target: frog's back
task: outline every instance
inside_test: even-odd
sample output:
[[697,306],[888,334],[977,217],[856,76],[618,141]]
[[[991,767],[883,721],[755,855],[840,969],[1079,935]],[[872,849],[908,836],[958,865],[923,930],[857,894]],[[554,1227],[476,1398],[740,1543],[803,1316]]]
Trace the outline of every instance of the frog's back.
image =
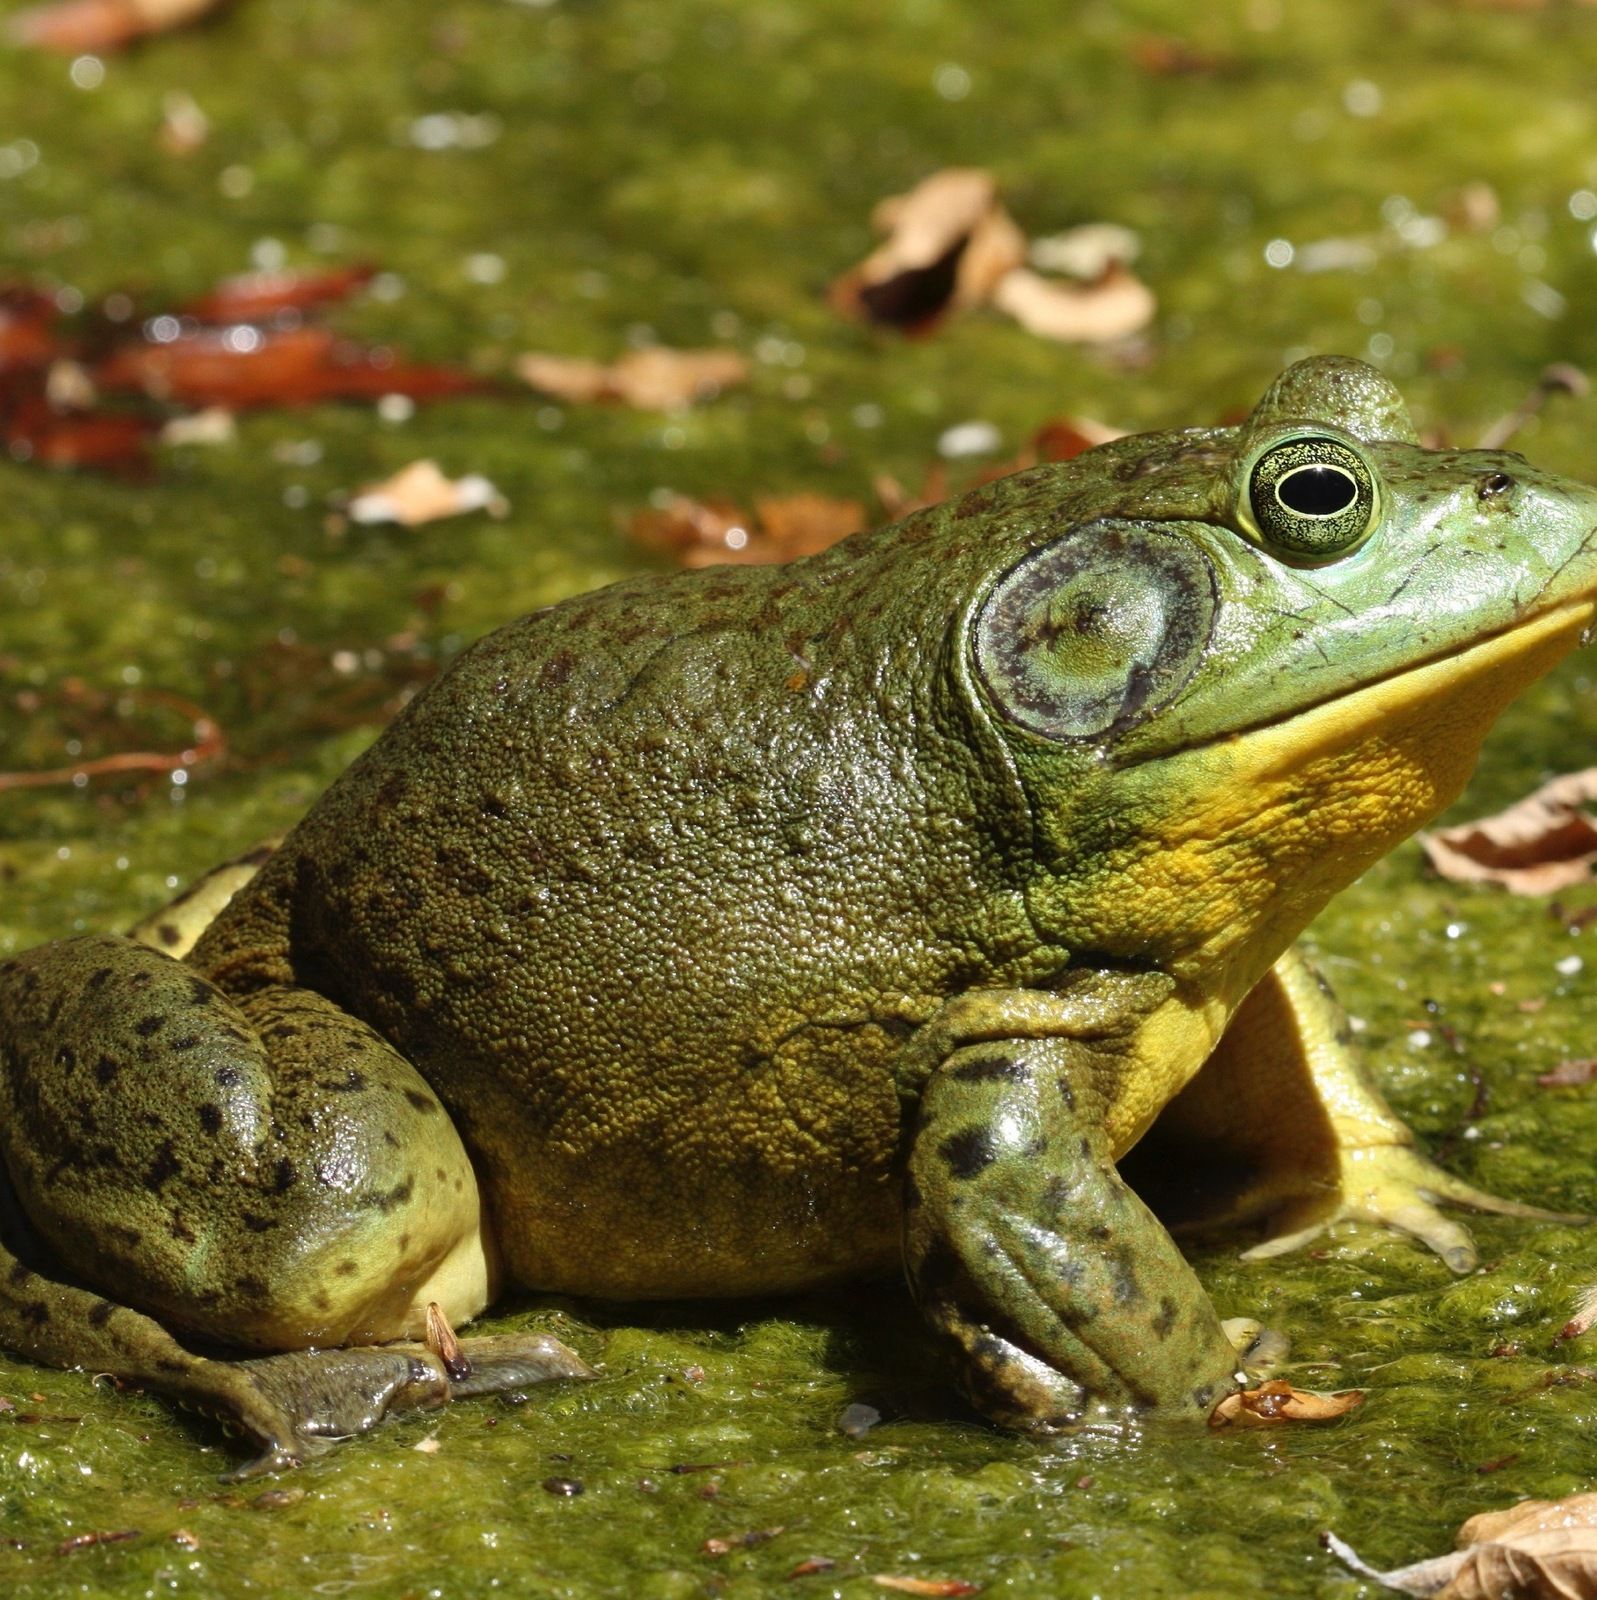
[[1016,898],[993,892],[984,837],[1004,805],[974,805],[969,785],[987,781],[942,728],[945,618],[902,627],[904,547],[894,554],[895,585],[864,542],[804,563],[628,581],[521,619],[475,645],[328,794],[263,875],[255,904],[280,907],[294,974],[379,1027],[435,1085],[479,1161],[514,1274],[526,1283],[621,1294],[723,1292],[820,1280],[894,1257],[901,1108],[891,1063],[902,1040],[942,997],[1017,954],[1030,937]]

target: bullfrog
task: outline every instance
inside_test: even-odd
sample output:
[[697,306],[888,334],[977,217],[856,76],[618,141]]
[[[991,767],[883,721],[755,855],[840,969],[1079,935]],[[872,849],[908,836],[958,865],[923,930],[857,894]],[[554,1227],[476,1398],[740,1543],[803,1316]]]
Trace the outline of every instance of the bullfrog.
[[632,1300],[793,1291],[898,1268],[978,1410],[1007,1426],[1048,1430],[1136,1410],[1198,1420],[1251,1379],[1244,1337],[1225,1326],[1174,1239],[1119,1169],[1147,1134],[1168,1176],[1200,1158],[1230,1176],[1227,1215],[1265,1220],[1265,1256],[1348,1217],[1402,1229],[1465,1273],[1477,1256],[1445,1201],[1536,1219],[1558,1215],[1484,1194],[1429,1162],[1377,1091],[1330,993],[1293,944],[1330,897],[1459,794],[1499,710],[1582,639],[1597,608],[1597,492],[1500,452],[1422,449],[1399,393],[1369,366],[1325,356],[1288,367],[1240,425],[1133,436],[1005,479],[794,564],[638,577],[518,619],[464,651],[283,839],[129,935],[91,934],[26,951],[0,966],[1,1345],[36,1361],[106,1373],[229,1417],[259,1446],[258,1467],[284,1467],[398,1408],[590,1372],[576,1354],[544,1338],[453,1333],[513,1289]]

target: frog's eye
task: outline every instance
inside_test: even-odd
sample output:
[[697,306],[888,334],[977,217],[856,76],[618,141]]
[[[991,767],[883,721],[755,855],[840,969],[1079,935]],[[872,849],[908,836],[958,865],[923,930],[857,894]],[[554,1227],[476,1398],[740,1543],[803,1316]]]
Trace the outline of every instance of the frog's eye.
[[1122,733],[1167,703],[1192,676],[1207,646],[1216,616],[1215,579],[1207,557],[1193,541],[1153,524],[1107,521],[1083,526],[1027,555],[998,582],[977,616],[974,639],[977,668],[994,705],[1008,720],[1054,740],[1080,740]]
[[1376,522],[1377,498],[1373,472],[1359,454],[1337,440],[1318,436],[1288,440],[1268,449],[1254,464],[1248,484],[1249,504],[1258,532],[1266,542],[1292,560],[1321,562],[1347,553],[1367,536]]

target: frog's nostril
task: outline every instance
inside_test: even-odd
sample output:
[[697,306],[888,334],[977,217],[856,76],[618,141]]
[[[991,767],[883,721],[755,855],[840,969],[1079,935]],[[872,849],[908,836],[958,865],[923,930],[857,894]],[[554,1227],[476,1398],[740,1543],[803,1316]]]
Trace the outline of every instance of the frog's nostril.
[[1515,480],[1508,474],[1501,472],[1494,472],[1484,476],[1480,481],[1478,487],[1478,497],[1484,500],[1500,496],[1512,490],[1515,486]]

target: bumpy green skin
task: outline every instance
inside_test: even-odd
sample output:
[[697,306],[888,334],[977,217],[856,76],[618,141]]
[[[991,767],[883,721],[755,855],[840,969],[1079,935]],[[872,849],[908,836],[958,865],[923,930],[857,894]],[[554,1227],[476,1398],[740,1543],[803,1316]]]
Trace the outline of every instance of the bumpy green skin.
[[[622,1297],[717,1295],[796,1288],[906,1261],[929,1321],[961,1354],[978,1403],[1010,1423],[1053,1425],[1107,1403],[1202,1413],[1241,1380],[1218,1318],[1170,1240],[1113,1171],[1144,1119],[1125,1107],[1175,1092],[1203,1056],[1154,1072],[1156,1020],[1235,1006],[1325,896],[1364,864],[1349,844],[1281,916],[1205,956],[1202,895],[1169,903],[1156,927],[1118,909],[1116,862],[1157,857],[1205,777],[1257,729],[1495,633],[1593,587],[1597,496],[1505,456],[1422,451],[1390,386],[1359,364],[1320,360],[1287,372],[1243,429],[1147,435],[1019,476],[792,565],[629,581],[514,622],[467,652],[330,791],[180,962],[129,941],[90,939],[42,948],[0,968],[0,1147],[26,1222],[12,1225],[13,1284],[0,1290],[0,1342],[45,1360],[98,1366],[226,1408],[286,1413],[247,1423],[280,1459],[380,1403],[391,1378],[351,1377],[343,1408],[270,1359],[261,1383],[211,1360],[199,1376],[171,1335],[267,1349],[360,1340],[384,1272],[412,1286],[414,1242],[474,1175],[503,1277],[525,1287]],[[1345,561],[1294,568],[1247,523],[1246,467],[1262,448],[1304,425],[1358,444],[1382,482],[1382,525]],[[1160,658],[1115,677],[1115,650],[1157,614]],[[1019,563],[1040,552],[1011,610],[986,608]]]

